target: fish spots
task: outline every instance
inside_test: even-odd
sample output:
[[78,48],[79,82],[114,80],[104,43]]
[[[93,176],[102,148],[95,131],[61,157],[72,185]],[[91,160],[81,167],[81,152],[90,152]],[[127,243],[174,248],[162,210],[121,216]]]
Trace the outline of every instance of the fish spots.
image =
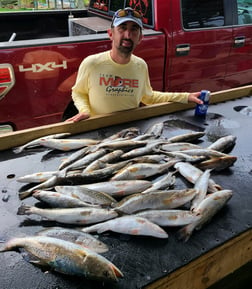
[[168,219],[171,220],[177,220],[178,218],[178,216],[174,214],[175,215],[172,215],[168,216]]
[[139,171],[139,168],[135,167],[132,167],[128,170],[132,173],[134,173]]
[[131,232],[130,233],[133,235],[138,235],[139,233],[139,229],[133,229],[129,231]]

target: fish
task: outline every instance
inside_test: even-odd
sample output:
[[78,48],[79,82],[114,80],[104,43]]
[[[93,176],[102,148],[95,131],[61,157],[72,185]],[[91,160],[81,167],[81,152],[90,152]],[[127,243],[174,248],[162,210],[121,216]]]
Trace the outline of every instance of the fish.
[[193,156],[203,156],[208,158],[217,157],[222,157],[227,155],[223,153],[212,149],[207,149],[201,148],[199,149],[190,149],[183,151],[183,153]]
[[113,162],[120,159],[121,155],[124,153],[123,150],[115,150],[106,154],[105,154],[97,159],[88,164],[84,170],[83,169],[83,173],[87,173],[93,171],[97,169],[100,169],[106,167],[107,163]]
[[136,157],[141,156],[152,153],[154,148],[160,147],[158,146],[164,142],[161,140],[153,140],[155,141],[151,141],[148,145],[147,143],[144,147],[136,148],[122,154],[121,158],[124,159],[132,158]]
[[41,146],[41,140],[44,139],[56,139],[65,137],[70,135],[70,133],[61,133],[57,134],[54,134],[41,137],[33,140],[21,146],[13,148],[13,152],[17,154],[22,152],[23,151],[28,148],[33,148],[39,146]]
[[100,149],[100,150],[95,151],[88,154],[87,154],[81,158],[72,163],[64,168],[64,169],[60,171],[60,175],[65,175],[67,171],[71,170],[82,169],[83,169],[92,162],[97,159],[101,157],[102,156],[103,156],[108,152],[104,149]]
[[[203,171],[202,171],[193,165],[189,163],[183,162],[177,162],[174,166],[174,168],[178,170],[181,175],[188,181],[193,184],[195,184],[198,178],[202,175]],[[216,184],[214,180],[210,178],[208,184],[208,192],[212,193],[222,189],[221,185],[217,184]]]
[[198,205],[205,197],[207,195],[208,187],[211,171],[211,170],[207,169],[209,170],[204,171],[198,178],[195,183],[194,188],[195,190],[196,188],[197,192],[191,203],[191,205],[190,210],[192,211],[196,210],[195,209]]
[[179,160],[193,163],[205,160],[206,158],[205,156],[199,155],[190,155],[185,152],[187,151],[170,151],[172,152],[161,150],[163,149],[157,148],[159,149],[155,149],[156,154],[157,152],[161,152],[159,153],[164,154],[171,158],[174,158],[179,159]]
[[183,142],[174,142],[172,143],[168,143],[161,145],[161,149],[165,151],[182,151],[190,149],[198,149],[202,148],[198,145],[192,144],[193,143]]
[[169,209],[167,210],[146,210],[135,214],[135,216],[137,216],[145,218],[154,223],[162,227],[167,227],[167,226],[171,227],[178,226],[184,226],[196,221],[201,217],[199,216],[189,210]]
[[22,248],[28,252],[38,260],[29,262],[41,265],[49,265],[54,270],[63,274],[72,275],[83,276],[87,279],[105,281],[118,281],[118,278],[123,278],[123,273],[112,263],[109,260],[97,253],[74,243],[56,238],[44,236],[28,236],[26,237],[9,239],[5,245],[1,252],[11,251],[17,248]]
[[90,183],[97,181],[101,181],[109,178],[110,177],[123,167],[127,165],[130,162],[127,160],[125,161],[120,162],[113,164],[112,164],[102,169],[96,170],[92,172],[88,173],[77,172],[73,171],[67,172],[67,175],[59,173],[58,173],[47,180],[31,188],[24,191],[19,192],[19,197],[21,200],[26,198],[30,196],[35,190],[42,190],[47,189],[53,187],[57,185],[81,184]]
[[92,235],[88,233],[85,233],[79,230],[75,229],[66,228],[60,227],[48,227],[50,228],[43,229],[36,233],[37,234],[35,235],[52,237],[72,242],[97,253],[103,253],[108,251],[109,249],[107,245]]
[[155,136],[152,134],[148,134],[144,133],[144,134],[139,135],[133,138],[132,140],[139,141],[146,140],[150,140],[155,139]]
[[232,190],[230,190],[224,189],[226,190],[221,190],[208,195],[197,207],[193,212],[201,217],[196,221],[191,223],[180,229],[177,233],[177,235],[179,239],[184,241],[185,243],[190,238],[194,230],[199,230],[203,227],[202,226],[209,222],[213,217],[231,198],[233,194]]
[[187,133],[178,135],[176,136],[171,137],[166,140],[169,142],[189,142],[197,140],[205,135],[205,132],[195,132],[194,131]]
[[119,217],[113,220],[107,221],[102,223],[87,227],[81,229],[81,231],[89,233],[93,232],[102,233],[106,231],[113,231],[113,232],[125,234],[137,236],[141,235],[142,236],[150,236],[158,238],[168,238],[168,234],[160,227],[144,218],[136,216],[131,215],[129,216],[125,216]]
[[100,146],[97,147],[101,148],[112,149],[121,149],[121,150],[137,148],[138,147],[144,146],[149,142],[145,141],[139,141],[123,139],[124,140],[116,140],[109,142],[104,142],[98,145]]
[[55,221],[59,223],[79,225],[84,225],[103,221],[117,217],[118,215],[116,211],[100,208],[58,208],[42,209],[34,206],[22,205],[18,208],[17,215],[29,215],[33,214],[38,215],[51,221]]
[[64,194],[58,192],[50,191],[38,190],[34,192],[33,192],[32,196],[38,200],[46,203],[50,205],[50,207],[55,208],[69,208],[88,207],[93,207],[98,205],[96,204],[91,204],[84,201],[74,196],[72,196]]
[[171,167],[177,162],[180,160],[174,159],[163,164],[159,164],[139,163],[133,164],[126,167],[116,173],[111,179],[112,180],[130,180],[143,179],[159,174],[163,173],[169,169]]
[[39,172],[31,174],[30,174],[23,176],[17,178],[17,181],[23,183],[41,183],[46,181],[52,177],[57,174],[57,171],[42,171],[44,172]]
[[208,169],[212,169],[216,171],[220,171],[230,167],[231,166],[237,161],[237,157],[235,156],[226,155],[226,156],[216,158],[212,158],[208,160],[203,161],[197,165],[198,168],[204,170]]
[[68,166],[79,159],[83,157],[88,153],[89,147],[86,147],[79,149],[70,155],[70,156],[63,160],[58,169],[61,170]]
[[113,181],[109,180],[111,181],[93,183],[89,184],[81,185],[81,187],[83,187],[108,194],[114,197],[122,197],[136,193],[139,193],[143,191],[152,186],[152,182],[147,180],[129,180]]
[[168,172],[168,173],[163,176],[163,177],[158,180],[154,182],[153,183],[151,187],[146,189],[147,190],[142,191],[142,194],[151,192],[152,191],[167,189],[174,186],[175,182],[176,182],[176,178],[174,174],[174,172]]
[[57,183],[58,177],[57,175],[53,175],[53,176],[49,178],[45,181],[36,185],[31,188],[24,191],[21,191],[17,194],[19,195],[19,199],[22,200],[30,196],[36,190],[40,190],[50,188],[56,185]]
[[145,134],[153,135],[155,138],[159,138],[162,135],[164,127],[164,123],[162,122],[157,122],[159,123],[155,123],[148,128],[145,132]]
[[167,157],[165,155],[159,154],[147,154],[145,155],[131,158],[132,163],[160,163],[164,161],[167,161]]
[[226,135],[228,136],[221,137],[214,142],[209,146],[208,145],[208,149],[216,150],[217,151],[224,152],[233,148],[236,142],[236,136],[232,135]]
[[115,211],[119,213],[130,214],[143,210],[150,209],[172,209],[177,208],[184,205],[192,200],[196,193],[196,189],[183,189],[179,190],[159,190],[151,192],[144,194],[140,194],[142,193],[132,195],[124,198],[113,206]]
[[128,128],[122,129],[122,130],[106,138],[105,138],[101,141],[102,143],[107,142],[108,142],[119,139],[119,138],[123,139],[131,139],[139,135],[140,135],[140,129],[137,127],[130,127]]
[[62,151],[69,151],[82,148],[88,146],[96,144],[100,141],[92,139],[54,139],[42,138],[40,141],[40,145],[45,147],[47,148],[54,149]]
[[75,184],[79,184],[90,183],[100,181],[107,179],[113,175],[118,171],[129,164],[131,160],[126,160],[124,161],[118,162],[113,164],[109,164],[105,167],[104,168],[95,170],[87,173],[83,172],[79,173],[80,172],[74,173],[76,172],[68,172],[66,176],[57,175],[58,184],[64,184],[68,183]]
[[118,202],[112,196],[104,192],[101,192],[89,189],[83,186],[77,185],[73,186],[55,186],[55,190],[61,194],[65,194],[78,199],[85,203],[88,203],[94,205],[109,206],[113,203],[114,203]]

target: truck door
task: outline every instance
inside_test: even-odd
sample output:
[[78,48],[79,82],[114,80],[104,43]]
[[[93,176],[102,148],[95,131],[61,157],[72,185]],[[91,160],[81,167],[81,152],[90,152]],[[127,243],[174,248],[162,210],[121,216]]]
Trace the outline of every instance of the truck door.
[[183,0],[179,1],[171,1],[172,21],[172,41],[168,45],[168,57],[169,67],[167,71],[169,80],[169,84],[167,84],[166,90],[175,91],[197,91],[201,89],[207,89],[213,91],[221,90],[223,87],[223,82],[225,78],[226,68],[232,42],[232,17],[231,8],[226,0]]
[[227,75],[225,81],[226,87],[232,86],[233,87],[252,83],[252,0],[234,0],[233,5],[233,24],[234,22],[233,31],[233,42],[231,46],[230,59],[227,66]]

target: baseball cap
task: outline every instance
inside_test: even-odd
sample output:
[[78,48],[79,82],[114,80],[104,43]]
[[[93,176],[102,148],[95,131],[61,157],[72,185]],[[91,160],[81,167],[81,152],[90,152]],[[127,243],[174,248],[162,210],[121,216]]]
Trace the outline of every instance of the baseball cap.
[[113,17],[111,26],[117,27],[118,26],[125,22],[130,21],[132,21],[139,25],[142,29],[143,28],[142,19],[142,13],[138,11],[131,8],[131,7],[127,7],[124,9],[120,9],[116,11]]

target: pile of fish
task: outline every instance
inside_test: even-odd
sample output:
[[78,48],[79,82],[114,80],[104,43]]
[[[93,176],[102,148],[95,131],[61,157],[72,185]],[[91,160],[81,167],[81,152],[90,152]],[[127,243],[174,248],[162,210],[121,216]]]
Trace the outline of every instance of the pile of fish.
[[[17,181],[34,185],[29,189],[18,193],[21,200],[31,196],[47,204],[48,208],[40,208],[36,206],[21,205],[18,210],[18,215],[38,215],[48,220],[60,223],[62,227],[53,227],[38,233],[37,235],[11,239],[0,250],[5,251],[17,248],[23,248],[35,258],[37,263],[48,265],[55,270],[67,274],[83,275],[88,278],[115,281],[123,277],[123,273],[113,264],[99,254],[108,250],[107,246],[90,234],[94,232],[99,234],[108,231],[124,234],[147,236],[159,238],[168,238],[165,227],[179,227],[178,237],[185,241],[189,239],[194,230],[198,230],[212,218],[228,201],[232,196],[232,191],[224,188],[210,177],[212,171],[218,172],[232,166],[237,158],[227,153],[235,145],[236,137],[231,135],[221,137],[205,149],[194,143],[204,136],[204,132],[192,132],[168,138],[161,137],[165,123],[156,123],[143,133],[137,128],[132,127],[121,131],[103,140],[65,138],[69,134],[57,134],[37,139],[21,147],[15,148],[15,153],[23,152],[37,146],[64,151],[75,150],[54,171],[36,172],[32,174],[19,177]],[[188,181],[188,187],[181,189],[176,189],[176,177],[177,173]],[[66,229],[63,224],[78,226],[78,228]]]

